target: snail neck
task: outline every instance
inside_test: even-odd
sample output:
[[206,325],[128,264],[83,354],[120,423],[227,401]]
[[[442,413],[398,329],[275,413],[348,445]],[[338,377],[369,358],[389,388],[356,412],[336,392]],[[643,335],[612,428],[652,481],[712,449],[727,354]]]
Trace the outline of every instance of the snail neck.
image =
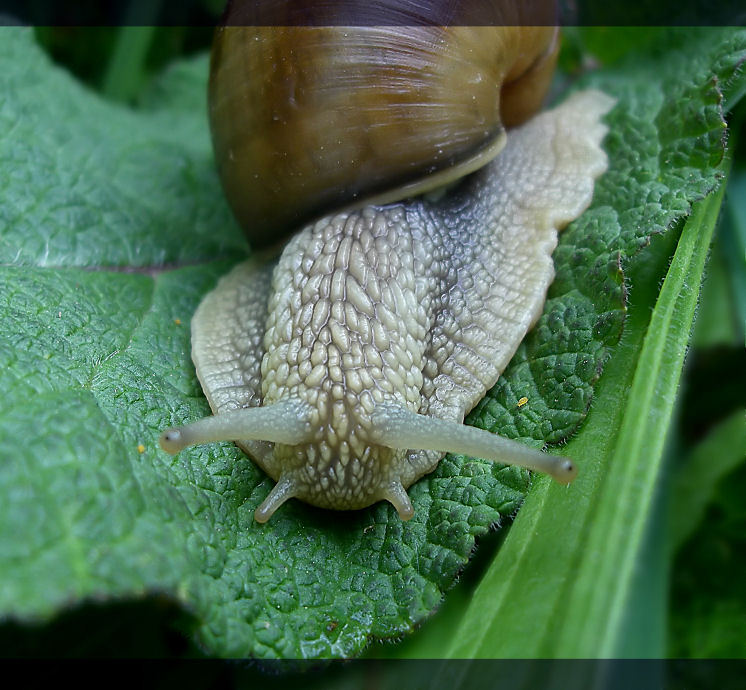
[[357,429],[368,429],[373,408],[387,400],[403,403],[419,411],[423,381],[422,365],[431,327],[427,285],[418,275],[412,237],[405,220],[403,207],[393,206],[383,212],[372,207],[355,214],[340,213],[301,231],[281,258],[273,274],[273,295],[269,303],[262,364],[262,398],[265,404],[287,399],[301,399],[313,410],[312,423],[316,428],[329,428],[329,434],[343,439]]

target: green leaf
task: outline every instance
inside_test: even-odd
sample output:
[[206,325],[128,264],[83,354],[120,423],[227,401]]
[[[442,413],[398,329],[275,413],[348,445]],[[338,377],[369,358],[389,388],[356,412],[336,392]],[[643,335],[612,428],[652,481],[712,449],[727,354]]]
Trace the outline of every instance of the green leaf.
[[156,26],[125,26],[118,28],[117,38],[113,54],[106,71],[102,92],[110,98],[127,101],[139,92],[144,75],[144,63],[155,32]]
[[206,119],[205,86],[207,63],[204,57],[179,70],[183,84],[185,68],[190,72],[191,108],[186,107],[185,88],[164,90],[162,101],[152,96],[148,110],[141,113],[107,101],[85,89],[60,69],[54,68],[34,43],[31,31],[2,26],[0,89],[4,95],[0,108],[0,159],[2,163],[0,219],[0,263],[41,267],[80,266],[90,268],[108,266],[136,268],[201,262],[247,252],[246,242],[233,221],[214,172]]
[[567,616],[561,625],[557,653],[562,656],[586,656],[590,654],[607,657],[616,655],[623,642],[619,633],[631,591],[637,551],[644,536],[645,525],[653,503],[655,488],[661,469],[666,431],[670,424],[699,292],[699,285],[722,198],[722,189],[700,204],[687,222],[651,317],[639,354],[614,448],[610,456],[610,466],[587,537],[584,556],[574,570],[574,583],[567,604]]
[[[204,112],[205,57],[176,66],[142,97],[137,110],[111,103],[82,87],[43,56],[27,30],[5,28],[0,43],[0,185],[4,202],[0,207],[0,386],[0,521],[1,613],[22,620],[44,620],[78,602],[165,593],[191,611],[200,643],[213,655],[270,657],[352,656],[372,638],[398,637],[430,615],[471,555],[477,537],[517,509],[530,483],[526,472],[450,455],[411,491],[416,518],[404,524],[386,504],[341,516],[292,501],[265,526],[252,522],[251,513],[273,484],[230,443],[197,448],[170,459],[156,447],[161,428],[208,413],[189,359],[188,321],[202,295],[247,248],[222,199],[212,164]],[[536,443],[565,440],[587,415],[594,386],[624,321],[625,284],[622,268],[650,239],[685,218],[692,203],[716,187],[725,144],[722,102],[739,94],[746,36],[738,30],[673,32],[667,46],[585,78],[620,99],[609,119],[610,170],[600,183],[593,208],[565,232],[556,256],[557,276],[543,317],[498,385],[472,415],[472,422]],[[516,642],[532,638],[531,614],[547,619],[548,608],[533,586],[563,586],[582,527],[606,472],[600,460],[614,450],[603,423],[625,413],[616,402],[632,374],[619,365],[631,345],[623,342],[600,384],[599,407],[568,448],[580,462],[581,476],[568,492],[538,478],[503,551],[518,554],[523,576],[499,606],[515,605],[503,622]],[[520,536],[533,525],[541,530],[542,552],[531,556],[535,544]],[[554,637],[538,644],[537,653],[562,653]],[[560,508],[554,517],[540,510],[551,501]]]

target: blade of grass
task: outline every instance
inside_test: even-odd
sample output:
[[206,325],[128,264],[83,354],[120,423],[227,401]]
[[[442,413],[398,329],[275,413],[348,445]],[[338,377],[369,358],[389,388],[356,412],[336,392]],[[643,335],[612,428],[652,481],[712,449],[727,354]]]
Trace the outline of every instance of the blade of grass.
[[102,88],[103,94],[113,100],[126,101],[131,99],[137,94],[145,79],[145,64],[155,31],[156,26],[121,26],[118,31],[115,45],[103,79]]
[[570,487],[560,487],[543,478],[537,480],[495,561],[476,590],[446,653],[449,658],[486,657],[594,657],[613,656],[629,592],[630,583],[650,508],[694,314],[706,255],[722,198],[722,188],[696,206],[684,229],[659,297],[654,297],[663,267],[651,265],[637,277],[624,337],[607,365],[596,392],[595,403],[582,430],[562,451],[576,460],[582,472]]
[[624,405],[624,416],[611,458],[608,477],[603,486],[597,509],[558,633],[554,654],[565,657],[614,657],[620,649],[619,633],[627,611],[636,564],[662,466],[664,446],[673,411],[698,299],[700,286],[710,242],[722,201],[725,184],[718,191],[697,204],[686,223],[652,315],[643,343],[631,388]]
[[113,100],[129,101],[138,93],[146,77],[146,63],[149,51],[155,35],[158,16],[163,0],[130,0],[126,9],[125,24],[119,28],[116,41],[104,75],[101,87],[102,93]]

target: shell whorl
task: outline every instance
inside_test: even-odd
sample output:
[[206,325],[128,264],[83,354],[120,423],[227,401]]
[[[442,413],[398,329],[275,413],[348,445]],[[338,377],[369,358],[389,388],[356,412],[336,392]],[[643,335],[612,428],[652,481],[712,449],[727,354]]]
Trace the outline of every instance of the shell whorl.
[[556,29],[549,26],[387,26],[226,26],[217,31],[213,47],[209,93],[211,131],[219,172],[228,200],[254,248],[274,244],[309,221],[336,210],[372,203],[386,203],[430,190],[483,166],[504,146],[504,126],[520,123],[539,108],[549,84],[557,53]]

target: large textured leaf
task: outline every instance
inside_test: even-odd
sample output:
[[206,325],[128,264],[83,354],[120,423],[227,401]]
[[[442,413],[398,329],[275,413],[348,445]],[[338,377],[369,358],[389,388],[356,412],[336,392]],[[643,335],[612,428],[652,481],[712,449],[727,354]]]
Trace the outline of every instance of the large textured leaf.
[[[47,62],[27,30],[3,29],[0,39],[0,264],[0,381],[4,394],[0,403],[0,613],[24,620],[45,619],[78,601],[165,592],[193,612],[201,642],[212,654],[241,656],[340,656],[358,653],[371,637],[399,636],[431,613],[468,559],[477,536],[516,510],[529,485],[527,473],[452,456],[411,490],[416,518],[404,524],[386,504],[341,516],[291,502],[266,525],[255,524],[250,515],[273,484],[229,443],[193,449],[172,459],[157,449],[156,436],[163,427],[208,413],[189,361],[188,321],[201,296],[246,248],[221,198],[211,161],[202,98],[207,64],[202,59],[172,70],[135,111],[103,101]],[[691,203],[714,188],[724,148],[722,97],[739,93],[734,71],[742,59],[746,38],[737,30],[673,34],[669,44],[592,80],[618,98],[607,143],[612,167],[601,182],[592,209],[566,232],[556,255],[558,274],[545,314],[498,385],[472,415],[473,422],[516,437],[561,441],[581,423],[609,348],[619,338],[624,312],[623,266],[649,239],[688,214]]]

